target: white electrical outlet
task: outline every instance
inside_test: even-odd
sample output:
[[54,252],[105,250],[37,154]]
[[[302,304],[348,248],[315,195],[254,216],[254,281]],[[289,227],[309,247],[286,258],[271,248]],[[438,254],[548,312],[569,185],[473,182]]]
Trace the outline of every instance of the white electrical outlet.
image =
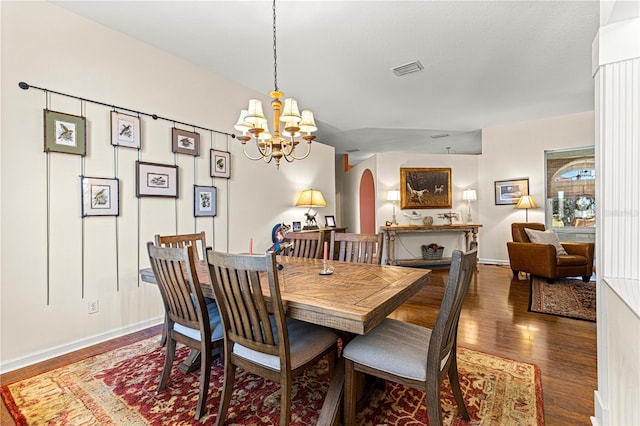
[[88,302],[88,313],[91,314],[98,313],[99,309],[99,304],[98,300],[93,300]]

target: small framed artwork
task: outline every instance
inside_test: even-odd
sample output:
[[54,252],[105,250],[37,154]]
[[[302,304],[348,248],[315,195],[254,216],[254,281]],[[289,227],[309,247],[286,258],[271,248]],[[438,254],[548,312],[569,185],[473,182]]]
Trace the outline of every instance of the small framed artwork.
[[301,231],[301,222],[297,221],[293,221],[295,222],[292,222],[292,230],[293,232],[297,232]]
[[217,215],[217,188],[214,186],[202,186],[194,185],[194,217],[207,216],[213,217]]
[[172,142],[173,152],[185,154],[195,156],[199,156],[199,149],[200,135],[195,132],[191,132],[175,128],[172,128]]
[[81,213],[82,217],[91,216],[119,216],[119,182],[117,178],[110,179],[108,178],[97,178],[81,176],[81,190],[82,206]]
[[178,198],[178,167],[173,165],[168,165],[136,161],[136,197],[142,197],[149,196]]
[[452,208],[451,183],[451,168],[400,168],[401,186],[401,209]]
[[111,144],[115,146],[122,146],[131,148],[140,149],[140,143],[141,139],[140,134],[140,119],[139,117],[112,111],[111,114]]
[[494,182],[495,186],[495,205],[511,205],[516,204],[521,196],[529,194],[529,178],[518,178],[508,180],[496,181]]
[[44,109],[44,152],[56,152],[86,156],[86,118],[59,112]]
[[230,153],[225,151],[220,151],[212,149],[210,153],[210,175],[213,177],[230,178]]
[[325,215],[326,227],[336,227],[335,218],[333,215],[327,215],[326,217]]

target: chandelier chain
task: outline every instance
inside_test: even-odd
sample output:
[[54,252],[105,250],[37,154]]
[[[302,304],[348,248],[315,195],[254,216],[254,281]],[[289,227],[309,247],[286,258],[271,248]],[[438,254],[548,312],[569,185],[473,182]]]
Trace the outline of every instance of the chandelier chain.
[[272,8],[273,12],[273,46],[274,68],[274,83],[275,91],[279,91],[277,81],[277,62],[276,39],[276,1],[274,0]]

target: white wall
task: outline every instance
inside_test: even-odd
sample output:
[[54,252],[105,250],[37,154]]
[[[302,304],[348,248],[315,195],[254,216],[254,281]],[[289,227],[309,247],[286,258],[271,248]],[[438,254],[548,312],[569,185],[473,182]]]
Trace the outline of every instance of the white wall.
[[[142,151],[120,148],[116,152],[110,144],[110,108],[50,94],[49,109],[88,117],[88,154],[83,161],[80,156],[43,152],[43,111],[47,100],[43,91],[18,89],[21,82],[231,133],[238,114],[252,96],[268,101],[266,94],[256,93],[180,59],[80,17],[48,2],[0,2],[2,25],[1,195],[0,350],[1,369],[5,371],[161,321],[162,311],[157,288],[138,281],[138,268],[148,266],[145,244],[156,233],[185,233],[206,230],[209,246],[233,252],[247,251],[250,237],[254,239],[254,251],[266,250],[271,244],[271,227],[281,221],[302,220],[304,211],[293,206],[301,190],[313,187],[322,191],[328,204],[321,214],[335,214],[334,148],[314,142],[311,157],[301,162],[283,164],[278,172],[273,164],[249,161],[242,155],[239,141],[201,130],[201,156],[196,158],[171,153],[171,122],[142,117]],[[121,217],[80,218],[80,178],[81,174],[94,177],[119,177]],[[180,199],[135,198],[135,159],[180,166]],[[218,217],[193,219],[193,184],[218,186]],[[231,180],[209,178],[209,148],[231,151]],[[88,315],[88,301],[99,299],[100,313]],[[47,215],[47,181],[50,186],[50,211]],[[49,285],[49,301],[47,305],[47,281]],[[47,241],[51,248],[47,260]]]
[[494,194],[494,181],[528,177],[530,193],[538,203],[539,209],[528,209],[529,222],[545,223],[544,201],[545,191],[545,170],[544,151],[579,147],[594,146],[594,112],[580,113],[534,121],[484,129],[482,135],[482,154],[479,158],[478,167],[479,195],[478,205],[480,212],[479,222],[483,225],[481,233],[481,260],[487,262],[508,263],[506,242],[511,240],[511,222],[525,221],[525,211],[515,210],[513,205],[495,205]]

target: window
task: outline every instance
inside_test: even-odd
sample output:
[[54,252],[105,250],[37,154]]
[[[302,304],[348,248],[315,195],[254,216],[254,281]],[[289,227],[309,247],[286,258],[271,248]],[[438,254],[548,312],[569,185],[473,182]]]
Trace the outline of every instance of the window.
[[547,184],[546,189],[546,227],[555,229],[563,241],[594,241],[596,219],[595,210],[595,178],[596,174],[595,165],[595,152],[594,148],[577,149],[545,152]]

